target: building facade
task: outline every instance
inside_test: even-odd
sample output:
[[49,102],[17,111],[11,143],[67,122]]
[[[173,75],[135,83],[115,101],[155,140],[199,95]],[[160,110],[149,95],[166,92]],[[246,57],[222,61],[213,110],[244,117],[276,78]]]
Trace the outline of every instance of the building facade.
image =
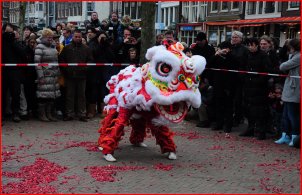
[[9,14],[10,2],[2,2],[2,26],[4,23],[8,23],[9,21]]
[[228,21],[232,21],[239,20],[244,18],[245,4],[244,2],[232,1],[234,2],[225,1],[221,1],[223,2],[208,2],[208,6],[207,15],[206,19],[208,40],[210,44],[216,46],[220,43],[231,38],[231,33],[236,27],[229,25],[225,25],[224,22]]
[[204,1],[192,1],[188,2],[181,2],[181,11],[179,20],[180,20],[178,25],[177,26],[177,32],[179,41],[184,42],[188,45],[190,45],[194,42],[196,37],[199,32],[206,32],[206,27],[205,23],[207,15],[207,12],[208,2]]

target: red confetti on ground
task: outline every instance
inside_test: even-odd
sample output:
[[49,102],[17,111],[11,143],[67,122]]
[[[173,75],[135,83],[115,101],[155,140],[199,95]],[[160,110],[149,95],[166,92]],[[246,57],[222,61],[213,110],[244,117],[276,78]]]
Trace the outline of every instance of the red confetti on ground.
[[177,136],[180,136],[186,138],[190,140],[196,139],[205,138],[205,136],[202,136],[197,133],[198,132],[193,132],[185,133],[175,132],[176,137]]
[[279,172],[279,173],[283,171],[287,171],[300,170],[300,162],[299,162],[292,164],[288,164],[286,160],[282,159],[274,159],[276,160],[272,163],[260,163],[256,165],[259,167],[260,167],[264,168],[264,172],[267,174],[272,174],[274,172]]
[[74,141],[67,143],[65,147],[65,148],[78,147],[82,147],[86,148],[87,151],[91,151],[98,152],[99,150],[97,145],[96,142],[87,141],[85,142],[79,142]]
[[219,145],[215,146],[212,147],[206,149],[208,150],[223,150],[223,147]]
[[69,133],[56,133],[52,136],[59,137],[70,135]]
[[98,181],[103,182],[114,182],[116,179],[114,177],[117,173],[119,171],[129,171],[140,170],[144,170],[148,169],[146,167],[138,166],[115,166],[110,165],[106,166],[99,166],[87,167],[84,169],[89,171],[91,176]]
[[158,170],[169,171],[173,168],[173,165],[165,165],[161,163],[159,163],[153,166],[154,168],[154,169]]
[[2,148],[3,150],[7,150],[8,151],[3,151],[2,153],[2,162],[5,162],[9,160],[13,159],[14,155],[19,151],[22,151],[27,150],[33,146],[33,143],[32,143],[28,145],[21,145],[17,148],[16,146],[2,146]]
[[37,194],[52,193],[56,193],[56,189],[52,186],[48,185],[48,183],[52,182],[57,180],[57,176],[61,173],[65,171],[67,168],[48,161],[47,159],[37,158],[33,165],[25,166],[21,168],[19,172],[2,172],[2,176],[14,178],[20,178],[22,182],[12,182],[7,184],[3,186],[2,193],[22,193]]

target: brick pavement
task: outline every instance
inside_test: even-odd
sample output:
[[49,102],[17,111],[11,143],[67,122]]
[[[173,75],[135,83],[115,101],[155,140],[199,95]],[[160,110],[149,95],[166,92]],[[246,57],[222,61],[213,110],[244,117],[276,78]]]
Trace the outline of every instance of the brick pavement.
[[[140,148],[131,146],[128,139],[130,133],[127,127],[126,134],[115,154],[119,162],[109,163],[102,159],[102,152],[96,152],[94,144],[98,137],[99,118],[95,119],[87,123],[77,121],[45,123],[34,120],[18,123],[6,122],[2,129],[2,172],[6,173],[2,178],[4,192],[11,192],[12,188],[8,184],[14,182],[18,186],[23,179],[10,177],[7,172],[19,172],[21,167],[32,165],[38,157],[68,168],[62,173],[57,174],[57,179],[52,180],[47,185],[52,187],[57,193],[180,193],[290,193],[300,193],[300,150],[283,145],[275,145],[272,139],[259,141],[254,138],[246,138],[238,137],[239,131],[244,129],[245,125],[235,128],[230,138],[225,138],[224,133],[195,127],[194,122],[186,121],[174,128],[178,159],[174,161],[168,160],[160,152],[159,146],[155,144],[155,139],[148,134],[146,141],[148,148]],[[109,165],[123,168],[130,166],[143,169],[131,170],[113,170],[113,176],[114,182],[98,181],[90,175],[89,168],[96,166],[101,168]],[[106,177],[110,175],[107,171]],[[46,185],[40,183],[39,186]]]

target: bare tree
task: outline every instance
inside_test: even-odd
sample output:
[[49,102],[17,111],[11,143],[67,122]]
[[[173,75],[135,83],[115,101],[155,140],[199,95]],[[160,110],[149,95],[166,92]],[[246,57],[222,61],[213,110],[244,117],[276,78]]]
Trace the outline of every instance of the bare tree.
[[141,4],[142,22],[141,29],[142,27],[141,34],[141,44],[140,59],[140,63],[142,64],[146,62],[145,56],[147,49],[155,45],[155,19],[156,7],[156,3],[154,2],[142,2]]
[[26,8],[27,2],[19,2],[20,4],[20,12],[18,25],[20,28],[21,37],[23,37],[23,29],[25,25],[25,18]]

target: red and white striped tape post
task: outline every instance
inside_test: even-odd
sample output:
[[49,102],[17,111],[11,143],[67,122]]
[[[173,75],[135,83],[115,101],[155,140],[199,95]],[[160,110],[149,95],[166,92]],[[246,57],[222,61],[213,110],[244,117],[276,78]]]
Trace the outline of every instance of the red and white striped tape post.
[[[16,66],[20,67],[25,66],[65,66],[63,67],[70,66],[128,66],[132,64],[126,63],[31,63],[29,64],[2,64],[2,66],[8,66],[12,67]],[[222,69],[212,68],[205,68],[209,70],[228,72],[232,72],[244,74],[251,74],[267,76],[282,77],[287,77],[301,79],[301,76],[291,76],[283,74],[276,74],[260,72],[256,72],[237,70]]]

